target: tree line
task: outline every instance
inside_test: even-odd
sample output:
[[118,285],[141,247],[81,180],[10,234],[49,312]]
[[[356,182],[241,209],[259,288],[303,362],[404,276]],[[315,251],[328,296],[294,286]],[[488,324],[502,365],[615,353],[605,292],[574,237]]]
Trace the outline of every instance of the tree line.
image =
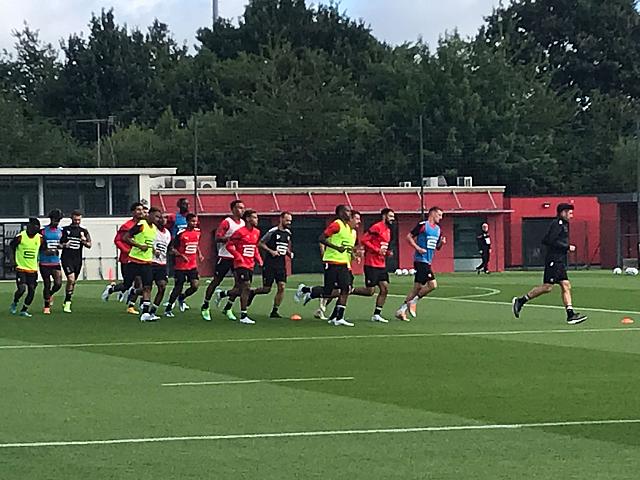
[[589,193],[634,190],[639,145],[637,137],[640,89],[640,17],[632,0],[517,0],[493,10],[472,39],[454,33],[444,36],[433,49],[419,39],[395,47],[377,40],[365,23],[351,19],[335,5],[310,6],[303,0],[251,0],[237,25],[223,19],[212,28],[199,28],[194,51],[176,42],[167,25],[156,20],[145,32],[118,24],[113,9],[92,16],[88,37],[71,34],[57,48],[42,41],[31,26],[15,33],[15,49],[0,56],[0,161],[7,166],[90,166],[96,164],[96,126],[78,120],[101,119],[101,157],[103,166],[176,166],[181,173],[191,173],[194,144],[197,136],[200,171],[249,186],[350,185],[391,185],[408,180],[418,183],[420,150],[419,117],[423,118],[425,174],[474,177],[476,184],[505,184],[511,194],[554,193]]

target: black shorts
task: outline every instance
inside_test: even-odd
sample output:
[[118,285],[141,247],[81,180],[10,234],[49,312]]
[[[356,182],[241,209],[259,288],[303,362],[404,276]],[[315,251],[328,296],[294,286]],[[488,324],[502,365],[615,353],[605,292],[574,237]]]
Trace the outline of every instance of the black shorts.
[[167,282],[168,280],[167,269],[167,265],[153,264],[152,267],[152,273],[153,281],[157,284],[161,282]]
[[127,276],[134,279],[139,276],[143,287],[151,287],[153,283],[153,268],[151,263],[145,264],[130,262],[127,266]]
[[562,262],[556,262],[552,261],[546,263],[544,273],[543,279],[543,283],[548,284],[557,284],[563,281],[569,280],[566,269],[566,265]]
[[414,262],[414,268],[416,271],[414,279],[415,283],[419,284],[424,285],[429,282],[435,280],[435,275],[430,264],[422,262]]
[[78,278],[81,272],[82,268],[82,258],[62,258],[62,268],[66,276],[75,275],[76,278]]
[[385,267],[373,267],[364,265],[365,282],[365,286],[369,288],[378,286],[381,282],[389,282],[389,275]]
[[20,285],[25,285],[32,288],[36,288],[38,281],[38,272],[27,272],[18,270],[16,273],[16,284],[19,288]]
[[323,295],[327,297],[331,295],[332,291],[336,289],[343,291],[349,291],[353,283],[353,275],[346,264],[335,264],[325,263]]
[[234,271],[233,264],[233,259],[221,257],[219,257],[217,261],[214,276],[217,278],[223,279],[229,271]]
[[181,283],[190,282],[194,280],[199,280],[199,273],[197,269],[193,269],[189,270],[174,270],[174,277],[177,283]]
[[234,276],[237,283],[244,282],[251,282],[253,278],[253,270],[252,270],[245,268],[238,268],[234,270]]
[[59,265],[41,265],[39,266],[40,270],[40,273],[43,278],[45,277],[52,276],[55,271],[61,271],[61,266]]
[[271,287],[274,282],[281,283],[286,283],[287,277],[286,267],[282,266],[273,266],[265,264],[262,271],[263,283],[266,286]]

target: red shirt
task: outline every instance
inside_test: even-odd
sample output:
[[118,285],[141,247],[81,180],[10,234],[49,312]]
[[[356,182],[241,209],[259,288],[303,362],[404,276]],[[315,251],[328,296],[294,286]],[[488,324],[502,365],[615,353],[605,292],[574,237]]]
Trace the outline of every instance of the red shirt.
[[227,243],[227,250],[233,255],[234,261],[234,268],[243,268],[253,270],[256,261],[262,266],[262,260],[257,245],[260,239],[260,230],[257,228],[249,228],[245,226],[239,229],[232,235]]
[[365,249],[364,265],[377,268],[386,268],[386,258],[390,253],[388,249],[391,238],[391,230],[383,220],[372,225],[366,233],[362,236],[361,243]]
[[201,230],[197,228],[192,230],[186,229],[181,231],[175,238],[173,244],[174,248],[181,254],[185,255],[188,259],[186,260],[180,255],[176,255],[175,260],[175,270],[190,270],[197,269],[197,256]]
[[134,219],[130,219],[122,225],[119,228],[114,239],[114,243],[119,251],[119,259],[118,259],[121,264],[125,264],[129,262],[129,253],[132,247],[129,243],[124,242],[123,238],[124,234],[129,231],[137,225],[139,221]]

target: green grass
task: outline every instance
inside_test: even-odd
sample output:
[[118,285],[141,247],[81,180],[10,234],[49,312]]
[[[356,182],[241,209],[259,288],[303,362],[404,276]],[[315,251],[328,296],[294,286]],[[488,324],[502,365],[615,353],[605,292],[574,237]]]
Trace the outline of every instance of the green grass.
[[[560,304],[558,291],[526,306],[521,319],[512,319],[509,300],[539,282],[541,272],[496,274],[479,277],[469,274],[439,275],[440,290],[419,305],[419,318],[409,323],[371,324],[373,299],[351,297],[346,316],[357,323],[354,329],[331,327],[311,316],[316,304],[300,307],[287,295],[282,314],[301,313],[303,322],[267,319],[271,297],[259,297],[250,314],[259,323],[249,327],[223,319],[217,311],[213,323],[202,322],[197,312],[202,292],[190,301],[193,310],[150,325],[124,313],[122,303],[100,303],[101,284],[86,282],[78,286],[72,315],[61,314],[59,297],[51,316],[40,315],[41,297],[37,296],[30,320],[12,316],[7,311],[13,284],[0,284],[0,295],[6,300],[0,316],[0,444],[190,436],[385,429],[424,427],[640,419],[640,331],[619,323],[625,313],[639,311],[637,296],[639,278],[613,276],[606,272],[572,272],[575,306],[591,317],[584,325],[566,326],[562,308],[541,308]],[[538,478],[636,479],[640,470],[640,423],[556,426],[515,429],[480,429],[266,438],[218,439],[91,445],[0,447],[0,479],[191,479],[212,478],[487,479]],[[162,383],[346,376],[354,380],[167,387]],[[384,315],[391,319],[412,279],[395,276]],[[299,281],[318,282],[320,277],[302,276],[290,280],[292,289]]]

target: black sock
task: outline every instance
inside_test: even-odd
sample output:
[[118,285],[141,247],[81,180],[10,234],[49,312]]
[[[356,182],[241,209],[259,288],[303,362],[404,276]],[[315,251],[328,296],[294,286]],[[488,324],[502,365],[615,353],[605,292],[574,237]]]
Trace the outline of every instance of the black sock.
[[274,304],[272,310],[271,314],[272,313],[276,313],[277,315],[279,307],[279,306]]
[[566,308],[567,317],[570,317],[574,315],[575,313],[573,308],[572,305],[568,305],[564,308]]
[[209,301],[205,300],[202,305],[201,309],[204,310],[210,309],[209,308]]
[[527,303],[530,299],[530,296],[529,298],[528,294],[523,295],[525,296],[520,297],[520,301],[523,305]]
[[233,304],[234,303],[229,300],[228,300],[223,310],[225,312],[226,312],[232,309]]
[[171,312],[173,307],[173,304],[169,302],[168,302],[165,308],[165,312]]
[[332,319],[337,319],[338,311],[338,307],[340,306],[336,304],[329,318]]
[[377,306],[376,306],[374,311],[374,315],[380,315],[383,307]]
[[336,308],[337,311],[336,320],[343,320],[346,308],[346,306],[341,305],[337,305]]
[[247,318],[247,311],[245,310],[246,311],[241,311],[241,318]]
[[65,295],[65,302],[70,302],[72,297],[73,292],[67,291]]
[[151,304],[149,311],[150,313],[155,314],[158,308],[155,304]]
[[178,297],[178,301],[181,303],[183,303],[185,299],[185,295],[184,294],[180,294]]
[[26,312],[28,310],[28,306],[27,305],[23,305],[22,309],[21,310],[22,312]]
[[304,286],[306,287],[303,287],[301,291],[306,294],[309,293],[311,293],[312,289],[312,288],[308,286]]
[[220,298],[226,298],[228,296],[228,292],[226,291],[221,291],[219,297]]
[[149,313],[150,307],[150,302],[146,301],[145,300],[142,304],[142,313]]

